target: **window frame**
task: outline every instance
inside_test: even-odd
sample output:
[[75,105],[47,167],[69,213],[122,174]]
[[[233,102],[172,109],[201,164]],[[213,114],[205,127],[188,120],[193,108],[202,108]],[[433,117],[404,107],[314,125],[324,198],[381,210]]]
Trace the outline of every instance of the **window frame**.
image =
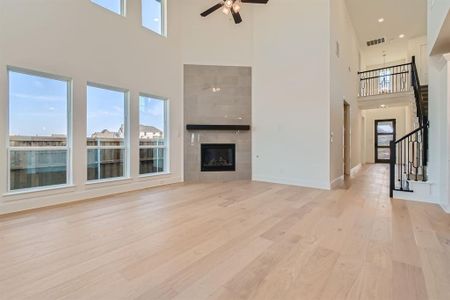
[[[120,88],[108,85],[91,82],[87,82],[86,87],[86,127],[88,119],[87,117],[88,93],[88,88],[91,87],[113,91],[124,93],[124,137],[122,146],[88,146],[87,143],[87,129],[86,132],[85,142],[86,162],[86,185],[95,184],[121,180],[130,179],[130,122],[129,118],[130,110],[130,92],[128,89]],[[101,179],[97,179],[89,180],[87,176],[88,168],[88,154],[89,150],[115,150],[120,149],[124,151],[123,160],[123,175],[119,177],[114,177]]]
[[91,3],[99,7],[108,11],[109,12],[119,16],[126,17],[126,14],[127,0],[119,0],[120,2],[120,13],[118,13],[110,9],[95,2],[93,1],[95,0],[89,0]]
[[[147,93],[139,93],[139,97],[138,102],[139,106],[138,113],[138,131],[141,124],[141,119],[140,104],[141,98],[151,98],[156,100],[163,101],[164,105],[164,146],[156,145],[158,146],[141,146],[139,132],[138,133],[138,139],[137,143],[138,149],[138,157],[137,161],[138,165],[138,176],[142,178],[143,177],[151,177],[165,175],[170,174],[170,144],[169,111],[169,107],[170,101],[168,98]],[[165,149],[164,166],[164,170],[161,172],[140,174],[140,149]]]
[[166,38],[168,34],[167,33],[167,0],[161,0],[161,33],[159,33],[151,29],[144,25],[143,6],[143,1],[147,1],[145,0],[140,0],[141,4],[141,25],[144,29],[153,33],[161,37],[165,37]]
[[391,70],[388,68],[379,71],[378,84],[378,94],[392,93],[393,88],[392,79],[392,75],[393,77]]
[[[6,188],[7,194],[18,194],[35,192],[58,189],[73,186],[73,117],[72,113],[73,109],[73,79],[69,77],[60,75],[18,67],[7,65],[7,88],[6,115],[5,119],[6,125],[6,154],[7,190]],[[66,146],[29,147],[19,146],[11,146],[10,141],[10,91],[10,72],[39,77],[53,80],[62,81],[67,83],[67,131]],[[19,189],[11,189],[11,151],[37,151],[39,150],[47,151],[52,150],[60,151],[65,149],[66,153],[66,183],[62,184],[48,185],[44,186]]]

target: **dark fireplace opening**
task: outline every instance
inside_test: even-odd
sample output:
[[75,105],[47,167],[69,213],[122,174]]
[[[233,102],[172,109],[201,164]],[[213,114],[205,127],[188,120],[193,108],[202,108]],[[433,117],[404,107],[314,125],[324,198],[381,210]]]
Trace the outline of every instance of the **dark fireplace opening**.
[[201,144],[201,172],[227,171],[236,171],[236,144]]

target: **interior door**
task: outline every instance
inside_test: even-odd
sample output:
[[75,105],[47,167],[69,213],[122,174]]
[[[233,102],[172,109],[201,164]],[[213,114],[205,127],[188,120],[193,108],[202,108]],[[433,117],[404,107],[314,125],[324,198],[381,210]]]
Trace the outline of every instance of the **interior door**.
[[375,163],[389,163],[391,155],[390,150],[390,142],[395,141],[396,137],[396,119],[391,119],[387,120],[375,120]]

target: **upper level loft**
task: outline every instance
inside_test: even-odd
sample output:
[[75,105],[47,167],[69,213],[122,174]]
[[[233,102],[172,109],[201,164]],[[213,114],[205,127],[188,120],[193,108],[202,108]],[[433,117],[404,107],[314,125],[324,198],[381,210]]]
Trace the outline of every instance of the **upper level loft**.
[[411,73],[412,63],[405,63],[402,64],[379,68],[366,71],[358,72],[359,78],[359,97],[365,97],[410,92],[411,90]]
[[[420,62],[419,63],[414,55],[409,61],[398,64],[390,64],[386,66],[380,67],[358,72],[358,101],[360,109],[366,109],[383,108],[387,106],[404,106],[411,105],[416,106],[415,92],[414,87],[414,75],[422,83],[420,89],[426,89],[427,78],[426,69],[427,66]],[[425,92],[423,100],[428,101],[427,95]]]

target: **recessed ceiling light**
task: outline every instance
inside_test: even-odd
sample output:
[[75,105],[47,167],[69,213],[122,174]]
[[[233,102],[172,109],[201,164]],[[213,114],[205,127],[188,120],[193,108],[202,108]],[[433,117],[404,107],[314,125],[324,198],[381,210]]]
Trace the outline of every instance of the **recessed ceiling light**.
[[380,23],[384,22],[384,18],[379,18],[378,21]]
[[381,103],[380,108],[386,108],[386,105],[384,104],[382,104]]
[[405,37],[405,34],[400,34],[399,37],[401,39]]

